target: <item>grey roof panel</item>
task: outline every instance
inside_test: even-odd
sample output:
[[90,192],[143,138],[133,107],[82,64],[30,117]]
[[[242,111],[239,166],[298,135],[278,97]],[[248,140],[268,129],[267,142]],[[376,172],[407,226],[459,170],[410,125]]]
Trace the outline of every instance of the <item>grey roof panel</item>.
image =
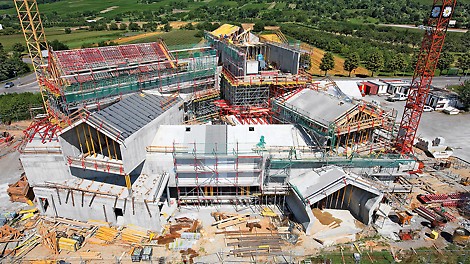
[[285,103],[288,106],[292,107],[308,117],[327,126],[335,121],[336,119],[349,110],[355,105],[341,100],[335,97],[328,94],[308,89],[304,89],[303,91],[288,99]]
[[[162,108],[161,102],[166,101],[165,97],[149,94],[142,95],[140,94],[134,94],[124,98],[124,99],[119,102],[92,114],[92,115],[116,128],[121,134],[122,139],[130,136],[166,111]],[[181,98],[176,98],[176,102],[180,102]]]

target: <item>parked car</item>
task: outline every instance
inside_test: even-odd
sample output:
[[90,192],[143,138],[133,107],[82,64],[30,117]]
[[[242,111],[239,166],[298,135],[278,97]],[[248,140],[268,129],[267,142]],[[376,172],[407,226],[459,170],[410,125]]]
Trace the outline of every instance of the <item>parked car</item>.
[[6,84],[5,82],[4,88],[10,88],[14,86],[14,83],[12,82],[7,82]]
[[433,110],[435,109],[430,106],[425,105],[423,109],[424,112],[430,112],[435,111]]
[[457,109],[453,107],[448,107],[442,110],[444,111],[441,112],[451,115],[456,115],[460,113],[461,112]]
[[388,96],[386,99],[388,101],[392,102],[399,101],[403,101],[407,100],[407,96],[405,94],[397,93],[396,94]]

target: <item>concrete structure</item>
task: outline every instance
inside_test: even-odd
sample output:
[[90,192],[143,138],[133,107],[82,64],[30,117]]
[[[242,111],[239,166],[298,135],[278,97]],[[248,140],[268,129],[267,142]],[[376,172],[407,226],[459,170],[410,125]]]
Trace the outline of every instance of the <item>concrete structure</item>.
[[416,147],[430,154],[435,158],[441,158],[445,159],[448,158],[453,154],[453,150],[445,144],[445,139],[442,137],[437,137],[433,140],[432,140],[425,138],[418,138],[418,140],[416,144]]
[[[352,99],[360,100],[363,97],[359,88],[357,81],[337,81],[335,82],[340,91],[347,96]],[[333,90],[330,89],[327,91],[335,96],[338,96],[337,92]]]
[[316,169],[303,169],[293,170],[289,182],[292,187],[293,191],[286,199],[288,205],[305,229],[308,235],[315,220],[312,212],[312,208],[328,208],[349,210],[357,219],[365,224],[371,223],[373,214],[383,197],[383,193],[372,182],[368,181],[357,175],[345,172],[339,167],[332,166]]
[[[327,148],[342,153],[350,154],[351,151],[359,151],[361,144],[373,141],[374,134],[391,139],[389,135],[396,117],[396,112],[379,109],[375,105],[361,104],[354,104],[328,94],[308,89],[304,89],[297,94],[275,100],[273,102],[273,110],[276,114],[276,118],[281,122],[286,122],[295,123],[303,126],[310,134],[314,143],[320,148]],[[376,131],[379,128],[381,132]]]
[[103,110],[92,113],[85,113],[81,119],[58,134],[52,141],[44,142],[39,133],[28,143],[20,157],[29,181],[37,198],[41,213],[50,216],[60,216],[85,221],[92,219],[104,220],[116,224],[134,224],[160,230],[160,208],[153,192],[147,191],[158,187],[148,176],[141,173],[146,154],[146,148],[151,142],[159,126],[163,124],[180,124],[183,119],[182,100],[176,97],[172,98],[143,93],[130,95],[119,102]]
[[[299,69],[300,50],[281,38],[280,42],[261,40],[248,29],[224,24],[219,30],[205,34],[211,46],[171,51],[161,42],[49,53],[64,85],[60,87],[52,86],[63,97],[57,106],[66,112],[75,109],[74,115],[67,116],[65,128],[37,125],[21,156],[26,174],[36,196],[41,214],[71,218],[86,221],[90,219],[103,220],[117,225],[133,224],[159,231],[177,207],[218,204],[247,205],[272,204],[284,213],[291,213],[309,232],[313,219],[311,206],[346,209],[367,225],[382,194],[369,182],[354,174],[344,172],[340,167],[324,167],[333,164],[367,172],[395,173],[414,168],[415,161],[409,158],[383,154],[391,142],[396,112],[353,101],[362,97],[356,82],[338,82],[329,93],[307,89],[308,77],[301,75]],[[218,57],[222,66],[216,69]]]
[[218,50],[221,64],[223,68],[221,82],[221,98],[225,100],[230,106],[241,107],[253,106],[262,107],[267,107],[269,99],[274,95],[273,87],[294,85],[298,86],[306,83],[307,79],[303,76],[299,74],[299,67],[301,51],[287,43],[280,43],[268,41],[260,38],[252,33],[249,28],[245,29],[230,25],[224,24],[220,28],[210,32],[206,32],[205,39]]

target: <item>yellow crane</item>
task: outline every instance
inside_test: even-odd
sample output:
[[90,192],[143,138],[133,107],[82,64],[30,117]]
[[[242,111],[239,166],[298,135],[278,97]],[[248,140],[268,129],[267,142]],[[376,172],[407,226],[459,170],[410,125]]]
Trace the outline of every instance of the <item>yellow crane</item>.
[[61,96],[61,92],[57,85],[58,82],[56,76],[58,76],[57,71],[53,65],[49,63],[48,59],[50,50],[46,38],[44,29],[36,0],[14,0],[14,2],[20,24],[25,40],[26,44],[34,69],[40,90],[45,110],[48,116],[49,121],[54,124],[59,124],[65,120],[66,120],[66,116],[61,112],[56,104],[57,100],[50,100]]

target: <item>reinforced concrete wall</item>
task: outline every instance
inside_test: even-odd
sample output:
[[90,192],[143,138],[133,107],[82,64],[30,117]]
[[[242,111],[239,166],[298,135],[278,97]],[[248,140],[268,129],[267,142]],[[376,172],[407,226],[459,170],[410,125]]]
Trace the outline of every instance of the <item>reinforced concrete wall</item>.
[[314,223],[316,219],[309,205],[304,204],[300,198],[294,193],[296,192],[292,192],[287,196],[286,197],[286,202],[289,209],[293,214],[298,222],[304,227],[304,230],[308,236]]
[[127,174],[131,172],[146,159],[146,147],[150,145],[160,125],[178,125],[183,122],[184,116],[183,102],[181,100],[151,122],[129,137],[125,139],[124,144],[120,145],[124,170]]
[[157,203],[147,202],[149,210],[147,210],[147,206],[141,201],[133,200],[129,197],[121,197],[117,199],[115,196],[101,195],[97,195],[93,198],[93,193],[85,192],[82,197],[82,192],[77,190],[57,189],[53,187],[33,187],[33,189],[38,200],[39,208],[41,214],[53,217],[58,216],[82,221],[95,220],[100,220],[109,222],[114,225],[126,225],[131,224],[144,227],[156,231],[161,231],[160,212]]
[[366,191],[359,188],[355,188],[351,195],[351,200],[348,208],[352,215],[357,219],[368,226],[371,222],[374,211],[378,206],[383,197],[383,194],[379,195],[374,194]]
[[267,57],[267,61],[271,63],[275,63],[281,71],[291,73],[295,75],[299,73],[300,54],[299,52],[273,43],[266,43],[269,49]]
[[40,183],[44,183],[45,181],[60,180],[64,180],[72,178],[70,172],[68,165],[63,156],[62,153],[58,154],[45,153],[43,154],[26,153],[19,156],[24,169],[30,185],[33,186]]

